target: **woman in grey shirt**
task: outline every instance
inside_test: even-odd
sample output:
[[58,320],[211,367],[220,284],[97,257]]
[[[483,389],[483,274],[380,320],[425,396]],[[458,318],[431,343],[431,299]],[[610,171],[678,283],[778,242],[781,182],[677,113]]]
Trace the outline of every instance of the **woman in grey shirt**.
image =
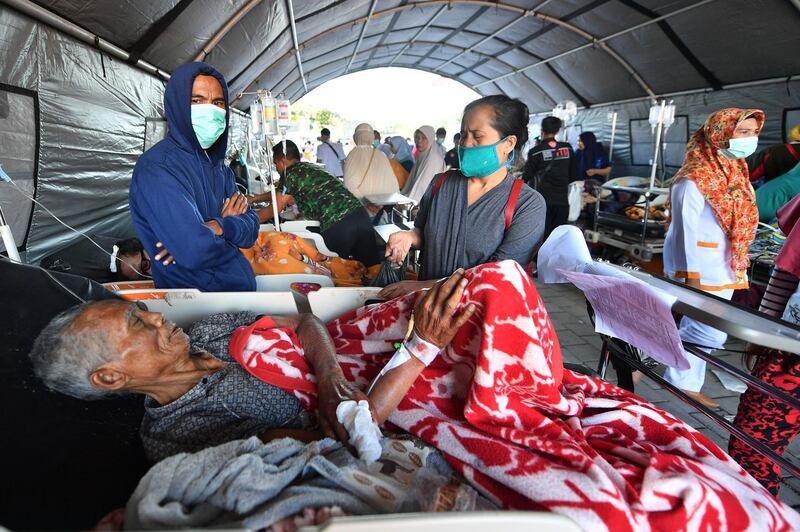
[[422,199],[414,230],[395,233],[389,239],[386,251],[387,261],[401,263],[412,248],[422,250],[419,281],[405,281],[388,285],[381,293],[381,297],[392,298],[432,285],[436,280],[451,274],[458,268],[470,268],[483,263],[512,259],[525,267],[542,242],[545,220],[545,201],[539,193],[515,179],[509,169],[528,139],[528,109],[521,101],[497,94],[473,101],[465,108],[461,128],[461,143],[458,147],[460,170],[454,170],[435,177]]

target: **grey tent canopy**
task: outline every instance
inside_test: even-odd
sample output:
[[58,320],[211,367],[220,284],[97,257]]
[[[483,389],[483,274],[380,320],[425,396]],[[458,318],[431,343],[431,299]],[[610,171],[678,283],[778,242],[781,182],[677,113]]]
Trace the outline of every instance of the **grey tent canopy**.
[[[436,73],[456,80],[483,94],[503,93],[524,100],[533,113],[552,109],[557,101],[572,100],[583,106],[622,100],[797,75],[796,55],[800,14],[796,2],[785,0],[513,0],[495,1],[467,0],[367,0],[306,1],[235,0],[211,2],[176,0],[157,2],[84,0],[41,0],[36,3],[126,51],[134,61],[143,60],[165,73],[190,60],[206,60],[226,74],[233,95],[265,87],[295,100],[322,83],[347,73],[388,66],[407,67]],[[244,110],[250,98],[239,98],[236,105]]]
[[[52,217],[51,213],[82,232],[119,236],[134,236],[128,208],[128,190],[134,165],[141,154],[164,134],[163,89],[170,72],[183,63],[201,59],[217,67],[227,78],[236,109],[247,111],[254,91],[267,88],[294,101],[325,82],[348,73],[389,66],[418,69],[451,78],[485,95],[501,93],[523,100],[531,111],[530,134],[535,138],[541,116],[568,99],[580,107],[569,132],[572,138],[582,131],[594,131],[604,144],[611,141],[609,111],[615,111],[614,172],[617,176],[646,174],[653,141],[647,119],[651,98],[666,95],[675,100],[678,115],[666,138],[665,162],[672,173],[681,162],[686,138],[716,109],[729,106],[762,108],[768,117],[760,137],[763,146],[785,141],[787,131],[800,121],[800,63],[796,60],[800,44],[800,0],[149,0],[0,0],[0,164],[19,188],[0,182],[0,206],[11,226],[20,251],[30,263],[81,238]],[[245,144],[246,122],[242,113],[231,114],[232,144]],[[422,96],[409,86],[406,106]]]

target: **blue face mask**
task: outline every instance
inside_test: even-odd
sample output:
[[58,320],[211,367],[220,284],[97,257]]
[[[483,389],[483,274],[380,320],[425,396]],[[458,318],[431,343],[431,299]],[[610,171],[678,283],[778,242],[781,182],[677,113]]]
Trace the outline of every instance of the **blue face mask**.
[[207,149],[215,143],[225,130],[226,122],[226,111],[215,105],[211,104],[197,104],[191,106],[191,117],[193,129],[200,144],[203,149]]
[[377,140],[373,140],[372,143],[373,148],[378,148],[380,144],[381,143]]
[[725,157],[729,159],[742,159],[747,157],[754,153],[758,145],[758,136],[754,136],[750,137],[729,139],[729,148],[720,150]]
[[505,137],[496,143],[484,146],[466,147],[459,145],[458,148],[459,168],[462,174],[467,177],[485,177],[490,175],[504,166],[510,168],[516,154],[512,150],[511,157],[504,163],[500,162],[496,147],[509,137]]

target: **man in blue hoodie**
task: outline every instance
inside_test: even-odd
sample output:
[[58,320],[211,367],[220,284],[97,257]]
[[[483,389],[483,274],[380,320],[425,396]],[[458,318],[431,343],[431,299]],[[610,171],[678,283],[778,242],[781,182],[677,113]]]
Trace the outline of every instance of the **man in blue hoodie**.
[[251,247],[258,237],[259,219],[236,188],[234,174],[224,162],[228,136],[228,90],[224,76],[206,63],[195,62],[181,66],[172,75],[165,90],[165,108],[169,129],[168,135],[139,158],[134,169],[129,198],[133,221],[139,236],[149,254],[157,259],[152,262],[152,275],[158,288],[197,288],[204,291],[253,291],[256,287],[254,273],[249,263],[239,249]]

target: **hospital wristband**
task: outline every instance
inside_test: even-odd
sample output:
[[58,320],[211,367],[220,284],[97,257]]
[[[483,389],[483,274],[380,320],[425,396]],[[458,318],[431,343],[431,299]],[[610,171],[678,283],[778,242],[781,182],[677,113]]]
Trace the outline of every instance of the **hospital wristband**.
[[410,354],[422,362],[427,367],[437,357],[441,350],[441,348],[423,339],[414,331],[413,334],[405,341],[403,346],[407,349]]
[[409,361],[412,357],[417,359],[427,366],[433,361],[441,350],[440,348],[422,339],[415,333],[415,332],[410,335],[410,337],[401,344],[396,344],[397,350],[380,372],[369,388],[370,391],[379,378],[387,373],[391,370]]

